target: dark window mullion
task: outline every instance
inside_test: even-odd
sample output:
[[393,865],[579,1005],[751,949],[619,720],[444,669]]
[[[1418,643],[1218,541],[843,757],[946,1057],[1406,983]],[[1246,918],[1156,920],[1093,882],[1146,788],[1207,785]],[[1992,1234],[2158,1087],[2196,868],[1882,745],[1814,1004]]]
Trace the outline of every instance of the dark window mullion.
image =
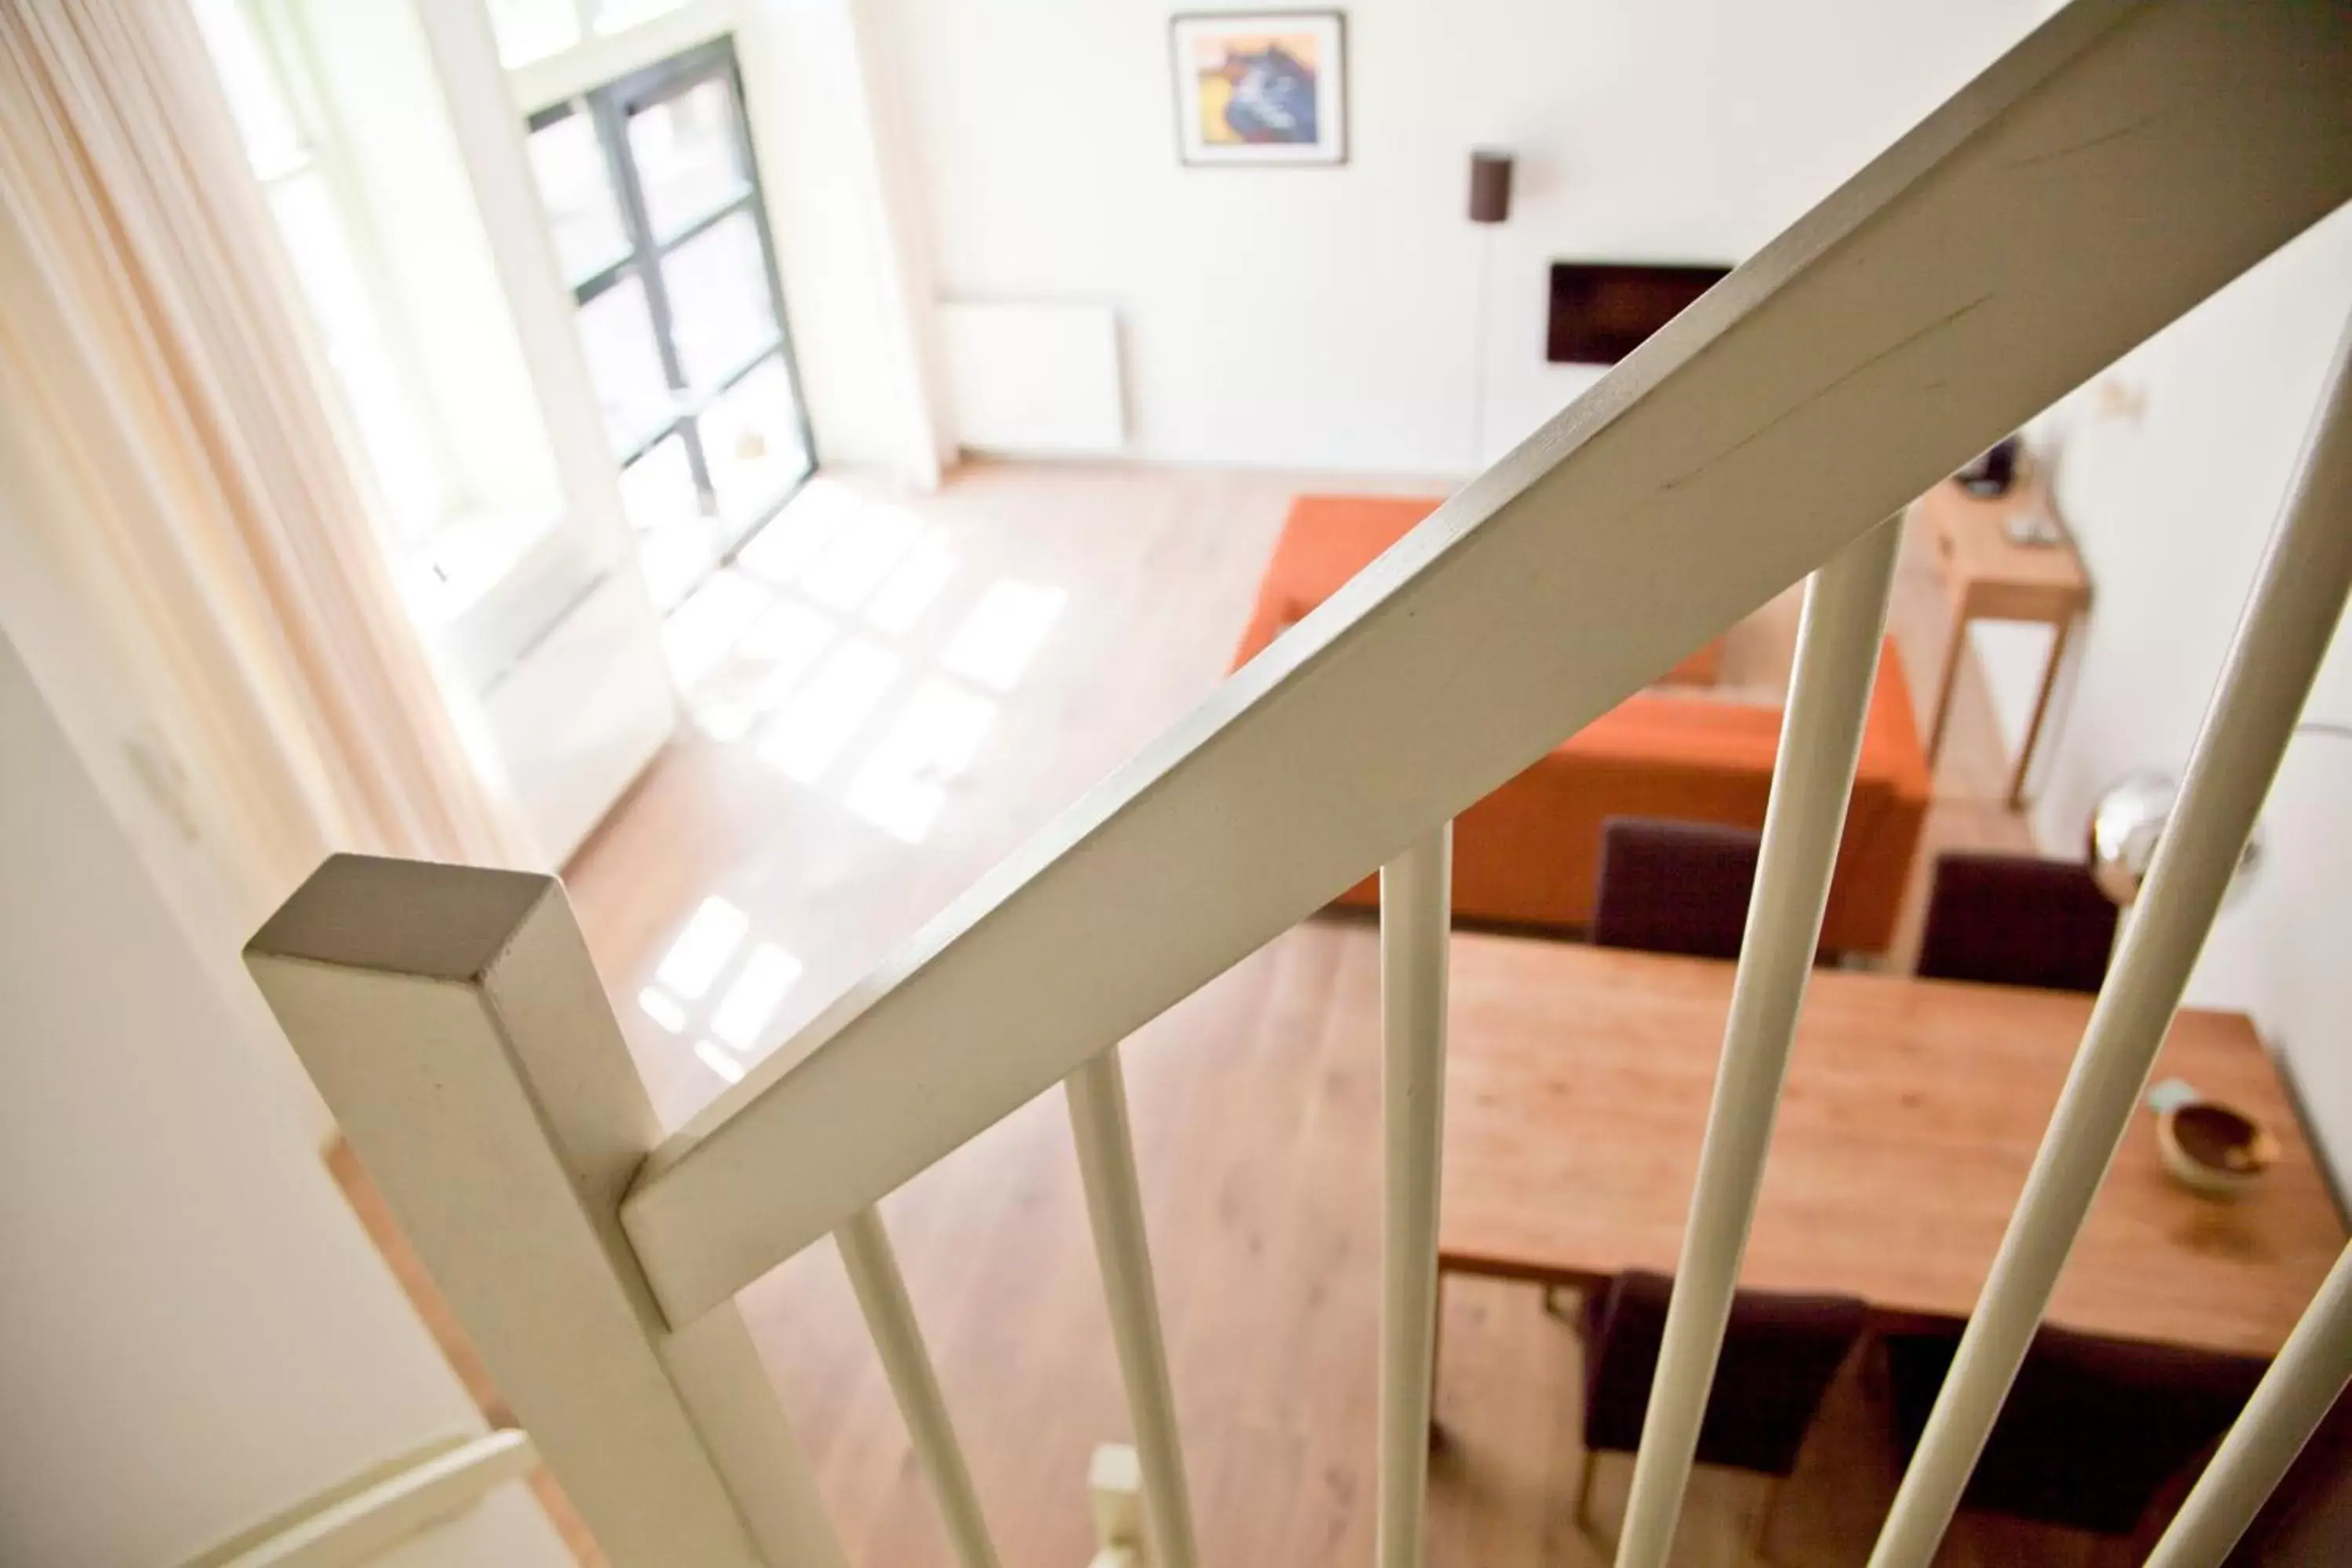
[[573,289],[576,305],[584,306],[629,276],[637,267],[636,256],[632,252],[576,283]]
[[[589,95],[589,104],[621,208],[624,225],[655,334],[656,346],[666,380],[681,403],[690,388],[675,342],[674,320],[639,177],[628,143],[626,121],[616,94],[608,89]],[[715,490],[695,420],[683,416],[671,427],[684,442],[695,486],[714,513],[718,512]]]
[[714,519],[722,517],[702,437],[698,413],[681,417],[676,428],[686,450],[698,489],[709,504],[709,513]]
[[788,345],[780,332],[755,353],[746,358],[730,370],[713,392],[713,399],[732,388],[769,361],[783,357]]
[[625,115],[632,115],[682,96],[708,81],[723,76],[733,61],[731,37],[718,38],[666,59],[646,66],[596,90],[611,93]]
[[707,392],[690,391],[683,408],[685,417],[698,418],[729,392],[763,364],[784,357],[787,346],[782,335],[771,338],[757,351],[730,368]]
[[665,257],[673,254],[687,244],[736,214],[751,209],[757,193],[747,184],[742,192],[726,203],[697,217],[673,235],[657,241],[657,253]]
[[[626,260],[583,285],[582,300],[635,269],[642,280],[665,375],[677,397],[677,416],[630,458],[634,461],[660,440],[675,435],[685,448],[697,489],[724,527],[724,548],[729,558],[772,518],[814,466],[814,444],[784,308],[782,282],[746,110],[741,73],[730,38],[723,37],[606,84],[577,100],[592,116],[632,247]],[[751,214],[776,331],[762,348],[729,368],[721,381],[704,394],[688,385],[675,338],[675,322],[661,258],[726,218],[744,210]],[[662,241],[655,237],[627,131],[633,114],[715,81],[723,91],[736,166],[747,187],[740,195],[698,217],[678,234]],[[800,443],[807,463],[799,475],[753,515],[734,522],[720,516],[700,424],[714,402],[762,365],[780,361],[791,385]]]
[[647,455],[663,441],[674,435],[683,435],[682,427],[688,423],[690,416],[683,415],[665,423],[637,440],[635,445],[622,451],[619,456],[619,466],[625,468],[631,467]]

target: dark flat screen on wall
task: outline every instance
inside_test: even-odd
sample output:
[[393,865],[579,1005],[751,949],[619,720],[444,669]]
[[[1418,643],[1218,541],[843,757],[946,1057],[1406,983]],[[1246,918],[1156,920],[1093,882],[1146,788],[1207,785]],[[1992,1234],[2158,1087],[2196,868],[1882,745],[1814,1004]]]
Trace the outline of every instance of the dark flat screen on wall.
[[1727,274],[1727,268],[1698,266],[1622,265],[1554,262],[1551,267],[1546,358],[1552,363],[1616,363]]

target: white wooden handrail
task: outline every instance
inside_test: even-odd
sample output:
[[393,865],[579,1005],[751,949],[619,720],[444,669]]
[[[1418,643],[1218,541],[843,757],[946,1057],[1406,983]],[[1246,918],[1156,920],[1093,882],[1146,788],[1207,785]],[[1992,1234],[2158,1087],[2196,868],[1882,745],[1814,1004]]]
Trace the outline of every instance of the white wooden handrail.
[[2352,195],[2352,30],[2342,8],[2280,0],[2083,0],[2046,24],[1221,688],[1208,701],[970,891],[879,971],[660,1147],[623,1206],[625,1225],[667,1315],[688,1322],[1179,1000],[1843,547],[1973,455]]
[[2020,1199],[1871,1559],[1871,1568],[1924,1568],[1935,1552],[2037,1328],[2065,1260],[2125,1132],[2320,667],[2352,593],[2352,330],[2340,342],[2308,445],[2197,740],[2179,794]]

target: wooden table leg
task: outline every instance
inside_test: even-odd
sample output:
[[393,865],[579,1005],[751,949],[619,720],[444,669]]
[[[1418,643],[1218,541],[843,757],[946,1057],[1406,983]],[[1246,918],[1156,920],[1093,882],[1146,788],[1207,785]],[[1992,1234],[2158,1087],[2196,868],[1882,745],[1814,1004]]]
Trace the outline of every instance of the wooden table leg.
[[2067,647],[2073,623],[2071,618],[2053,624],[2053,638],[2027,731],[2023,739],[2007,797],[2008,806],[2014,811],[2021,806],[2026,781]]
[[1928,767],[1932,777],[1946,734],[1969,619],[1963,610],[1956,610],[1951,637],[1943,668],[1927,748]]

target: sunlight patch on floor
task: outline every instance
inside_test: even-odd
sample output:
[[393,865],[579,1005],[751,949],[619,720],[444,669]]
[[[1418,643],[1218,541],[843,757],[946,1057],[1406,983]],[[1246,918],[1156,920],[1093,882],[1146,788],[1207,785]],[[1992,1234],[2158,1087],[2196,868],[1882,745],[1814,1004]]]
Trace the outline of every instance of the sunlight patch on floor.
[[793,783],[814,786],[821,780],[859,731],[876,714],[897,679],[903,662],[901,658],[864,638],[855,638],[836,649],[772,719],[758,744],[758,755]]
[[751,1053],[780,1005],[804,971],[801,960],[772,942],[762,942],[753,950],[740,973],[719,1001],[710,1019],[710,1031],[739,1052]]
[[648,986],[640,991],[637,1001],[639,1011],[670,1035],[681,1033],[686,1026],[687,1015],[684,1007],[678,1001],[658,986]]
[[735,559],[735,569],[766,584],[780,588],[789,586],[845,530],[851,527],[867,503],[839,482],[820,477],[804,485],[782,510],[741,548]]
[[[1008,697],[1024,683],[1061,623],[1071,598],[1066,587],[1013,574],[967,576],[950,529],[913,510],[820,477],[666,619],[663,640],[691,723],[709,742],[745,749],[780,786],[838,815],[844,831],[873,830],[896,849],[929,845],[951,816],[958,790],[1000,727]],[[685,922],[635,999],[637,1011],[725,1082],[739,1081],[802,982],[805,966],[790,934],[773,941],[736,903],[712,896]]]
[[730,570],[716,574],[664,620],[662,640],[674,677],[681,689],[691,692],[729,658],[748,630],[774,600],[770,589],[743,574]]
[[918,542],[922,527],[908,514],[870,504],[801,574],[794,587],[810,600],[844,614],[854,613],[867,602]]
[[933,527],[917,541],[865,608],[864,619],[878,630],[902,637],[914,630],[954,574],[955,560],[943,531]]
[[749,918],[741,909],[728,900],[715,895],[705,899],[656,966],[656,978],[668,993],[688,1001],[698,999],[708,992],[749,930]]
[[945,647],[941,662],[950,671],[1002,692],[1012,691],[1049,635],[1066,605],[1067,594],[1063,588],[1004,577],[992,583]]
[[838,621],[789,597],[780,602],[744,632],[728,662],[698,685],[688,703],[695,724],[714,741],[739,742],[796,690],[842,630]]
[[717,1076],[729,1084],[740,1083],[745,1073],[745,1065],[709,1040],[697,1040],[693,1048],[695,1056]]
[[968,769],[997,717],[997,704],[946,679],[933,676],[918,688],[846,787],[843,801],[852,813],[911,846],[928,839],[948,798],[950,786]]

